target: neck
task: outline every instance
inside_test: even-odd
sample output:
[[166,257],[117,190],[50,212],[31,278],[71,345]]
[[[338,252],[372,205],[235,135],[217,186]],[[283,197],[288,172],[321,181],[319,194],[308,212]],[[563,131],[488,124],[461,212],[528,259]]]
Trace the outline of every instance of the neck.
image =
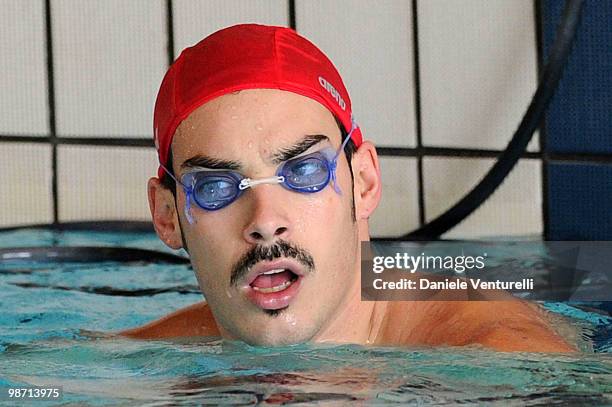
[[[333,343],[373,344],[377,343],[377,339],[382,331],[385,313],[387,308],[387,302],[361,301],[361,280],[360,276],[361,256],[361,244],[358,249],[357,261],[355,267],[355,271],[357,278],[354,279],[352,285],[349,289],[349,294],[346,301],[340,306],[333,320],[316,335],[312,339],[312,341],[322,343],[326,342]],[[360,233],[360,241],[370,241],[367,227],[365,233]],[[364,231],[361,227],[359,231]]]
[[361,293],[359,280],[357,280],[355,285],[357,289],[353,289],[351,295],[348,299],[341,307],[333,320],[312,339],[313,342],[324,343],[347,343],[360,344],[364,345],[377,343],[377,339],[382,329],[384,316],[387,305],[387,302],[361,301]]

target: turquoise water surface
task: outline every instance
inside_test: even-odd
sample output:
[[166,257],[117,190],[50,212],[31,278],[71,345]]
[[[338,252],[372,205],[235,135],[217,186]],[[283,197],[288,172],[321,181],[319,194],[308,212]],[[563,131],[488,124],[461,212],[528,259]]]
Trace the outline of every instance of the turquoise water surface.
[[[144,261],[118,262],[44,262],[17,259],[0,262],[0,387],[31,385],[64,387],[64,398],[54,403],[62,405],[189,405],[194,403],[214,405],[284,404],[288,403],[344,405],[356,402],[371,405],[395,403],[425,405],[479,404],[484,405],[612,405],[612,319],[600,304],[545,303],[546,308],[572,323],[576,343],[582,351],[573,355],[492,352],[481,348],[378,348],[358,346],[329,346],[301,345],[278,348],[262,348],[211,338],[186,341],[138,341],[108,337],[105,333],[141,324],[202,299],[189,265],[152,263]],[[55,232],[43,230],[20,230],[0,233],[0,247],[65,246],[124,246],[167,251],[152,233],[129,233]],[[521,266],[521,252],[507,254],[509,268]]]

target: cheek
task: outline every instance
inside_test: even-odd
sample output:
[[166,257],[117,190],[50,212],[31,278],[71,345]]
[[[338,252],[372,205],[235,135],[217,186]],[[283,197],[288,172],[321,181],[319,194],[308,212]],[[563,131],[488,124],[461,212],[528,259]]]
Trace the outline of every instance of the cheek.
[[331,189],[328,191],[312,194],[297,195],[290,206],[294,208],[293,213],[294,238],[299,241],[301,236],[316,233],[327,233],[334,229],[334,224],[339,218],[330,215],[339,213],[341,203],[338,195]]
[[[230,219],[225,220],[212,217],[206,219],[202,216],[193,216],[198,221],[190,226],[187,243],[190,249],[190,256],[199,282],[210,291],[210,288],[220,285],[227,285],[231,268],[236,260],[243,254],[238,246],[239,241],[228,235],[235,229],[229,225]],[[223,231],[220,233],[213,233],[210,231]]]
[[330,186],[329,191],[315,198],[314,195],[300,204],[296,203],[295,208],[296,216],[294,220],[294,233],[292,239],[326,258],[331,253],[335,253],[352,238],[353,226],[351,211],[351,203],[350,199],[352,192],[346,193],[342,190],[342,195],[337,194]]

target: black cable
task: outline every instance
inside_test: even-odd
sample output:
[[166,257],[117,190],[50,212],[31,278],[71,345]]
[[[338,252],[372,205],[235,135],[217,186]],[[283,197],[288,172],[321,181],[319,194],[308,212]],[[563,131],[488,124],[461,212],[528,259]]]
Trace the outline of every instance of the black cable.
[[397,240],[434,240],[461,222],[482,204],[498,187],[513,168],[525,150],[534,132],[542,121],[545,112],[554,94],[571,50],[577,29],[584,0],[566,0],[562,20],[557,33],[555,41],[551,50],[538,87],[526,112],[519,126],[505,150],[491,169],[475,187],[451,208],[433,220],[412,232],[397,238]]
[[28,262],[32,261],[43,262],[72,262],[85,263],[110,261],[119,262],[138,262],[157,263],[180,264],[189,264],[189,259],[175,254],[137,248],[117,247],[62,246],[55,246],[51,247],[26,247],[0,248],[0,262]]

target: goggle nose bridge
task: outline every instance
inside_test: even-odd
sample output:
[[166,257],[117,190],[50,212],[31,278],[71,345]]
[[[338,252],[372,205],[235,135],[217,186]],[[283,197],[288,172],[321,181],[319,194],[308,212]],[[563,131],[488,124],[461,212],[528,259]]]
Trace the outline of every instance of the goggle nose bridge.
[[257,185],[262,184],[268,184],[285,183],[285,176],[274,176],[270,177],[258,179],[245,178],[240,181],[238,188],[242,191],[248,188],[251,188]]

